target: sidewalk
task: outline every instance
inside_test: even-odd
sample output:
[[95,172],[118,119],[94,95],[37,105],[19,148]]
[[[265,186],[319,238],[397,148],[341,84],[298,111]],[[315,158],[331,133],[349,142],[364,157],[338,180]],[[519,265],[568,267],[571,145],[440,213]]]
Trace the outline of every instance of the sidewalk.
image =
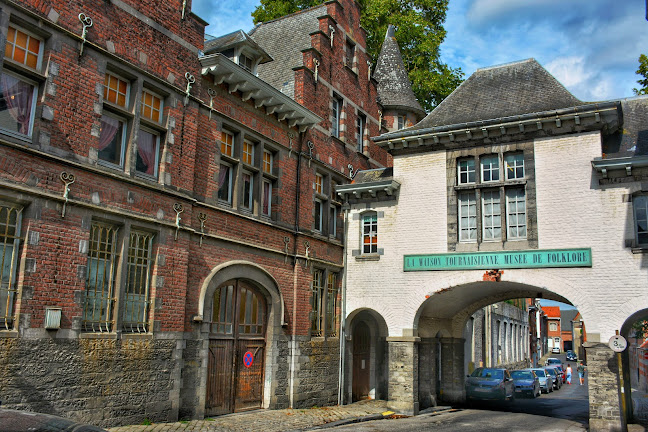
[[209,431],[228,432],[245,432],[250,431],[273,432],[296,431],[306,430],[329,423],[345,420],[351,422],[362,418],[379,419],[393,414],[387,407],[387,401],[381,401],[371,400],[358,402],[349,405],[304,409],[260,410],[214,417],[203,420],[194,420],[171,423],[157,423],[149,425],[137,425],[123,426],[107,429],[111,432],[205,432]]

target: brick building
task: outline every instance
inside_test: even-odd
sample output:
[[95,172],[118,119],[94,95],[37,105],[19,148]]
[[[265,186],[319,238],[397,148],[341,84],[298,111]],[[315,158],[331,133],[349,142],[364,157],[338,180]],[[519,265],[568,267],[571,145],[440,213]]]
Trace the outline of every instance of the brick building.
[[561,352],[563,351],[562,346],[561,316],[561,312],[559,306],[543,306],[542,308],[547,318],[547,330],[548,350],[551,352],[555,347]]
[[344,224],[336,187],[349,182],[354,172],[391,165],[391,155],[368,139],[382,131],[377,82],[372,76],[357,4],[351,0],[335,1],[258,26],[251,32],[204,38],[205,22],[191,12],[191,3],[178,0],[154,4],[129,0],[67,2],[21,0],[0,6],[0,47],[4,47],[0,88],[0,228],[2,275],[0,290],[0,391],[3,406],[52,413],[105,426],[220,414],[258,407],[302,407],[337,403],[340,348],[340,292],[342,280]]

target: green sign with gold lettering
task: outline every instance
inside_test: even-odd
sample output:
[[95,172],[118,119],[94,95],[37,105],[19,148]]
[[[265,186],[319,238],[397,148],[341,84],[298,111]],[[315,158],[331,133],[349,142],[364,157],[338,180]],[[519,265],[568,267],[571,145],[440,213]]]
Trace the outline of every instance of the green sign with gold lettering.
[[592,256],[590,248],[573,249],[530,250],[518,251],[476,252],[415,255],[404,255],[404,271],[464,270],[476,270],[538,268],[577,267],[592,267]]

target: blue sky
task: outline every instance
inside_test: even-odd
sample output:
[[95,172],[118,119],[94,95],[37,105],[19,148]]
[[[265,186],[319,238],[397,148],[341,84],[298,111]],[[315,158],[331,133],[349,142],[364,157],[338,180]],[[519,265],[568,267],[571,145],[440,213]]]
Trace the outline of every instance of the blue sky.
[[[461,67],[467,78],[475,69],[534,57],[578,98],[584,101],[605,100],[633,96],[632,89],[636,87],[638,58],[641,53],[648,53],[648,22],[645,18],[645,0],[450,0],[446,24],[447,36],[441,48],[442,61],[453,67]],[[193,11],[210,23],[206,33],[218,36],[240,29],[248,31],[253,27],[251,14],[260,0],[195,0]]]

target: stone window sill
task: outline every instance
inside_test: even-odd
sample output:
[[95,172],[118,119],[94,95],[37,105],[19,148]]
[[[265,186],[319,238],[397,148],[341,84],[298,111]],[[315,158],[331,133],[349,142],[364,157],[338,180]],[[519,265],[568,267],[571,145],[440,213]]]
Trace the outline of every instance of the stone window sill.
[[124,340],[152,340],[153,338],[153,334],[151,333],[122,333],[120,337]]
[[117,333],[109,332],[111,333],[94,333],[89,332],[85,333],[80,333],[79,335],[79,339],[101,339],[116,340],[119,338],[118,337]]
[[356,261],[379,261],[380,259],[380,255],[378,254],[363,254],[365,255],[360,255],[355,257]]
[[0,339],[5,338],[17,338],[18,336],[18,331],[16,330],[4,330],[0,331]]

